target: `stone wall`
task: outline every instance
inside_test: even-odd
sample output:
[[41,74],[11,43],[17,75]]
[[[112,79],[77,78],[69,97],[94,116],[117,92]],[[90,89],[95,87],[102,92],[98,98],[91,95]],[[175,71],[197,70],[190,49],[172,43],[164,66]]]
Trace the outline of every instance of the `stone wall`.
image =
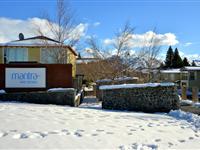
[[109,89],[105,89],[101,90],[102,108],[105,109],[126,110],[136,111],[151,112],[168,112],[172,109],[178,109],[179,107],[179,98],[177,94],[177,91],[175,86],[157,86],[155,87],[143,87],[125,88]]
[[80,98],[76,98],[76,90],[71,88],[70,89],[61,91],[46,92],[42,91],[43,92],[38,92],[20,93],[16,93],[0,94],[0,101],[15,101],[26,102],[40,104],[54,104],[61,105],[78,106],[80,103]]
[[124,78],[117,78],[113,80],[111,79],[107,79],[99,80],[97,81],[95,86],[94,89],[96,89],[96,96],[99,101],[102,101],[101,96],[101,90],[99,90],[99,87],[103,85],[111,85],[126,84],[131,84],[138,83],[139,78],[137,77],[128,77]]

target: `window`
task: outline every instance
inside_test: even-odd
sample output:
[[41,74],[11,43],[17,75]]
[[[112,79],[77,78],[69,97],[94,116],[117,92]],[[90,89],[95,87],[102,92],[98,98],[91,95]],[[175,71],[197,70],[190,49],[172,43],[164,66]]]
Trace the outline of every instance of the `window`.
[[190,72],[190,80],[195,80],[195,72]]
[[28,52],[27,48],[6,48],[5,51],[5,57],[6,63],[12,62],[15,61],[28,61]]
[[181,74],[182,78],[180,79],[184,80],[187,80],[188,78],[188,77],[187,73],[183,73]]
[[42,49],[41,50],[41,63],[47,64],[51,64],[56,63],[56,58],[54,57],[56,57],[54,53],[53,55],[52,49],[48,49],[44,48]]
[[60,48],[42,48],[41,51],[41,63],[48,64],[62,63],[66,63],[66,59],[67,60],[65,56],[66,53],[64,52],[67,52]]

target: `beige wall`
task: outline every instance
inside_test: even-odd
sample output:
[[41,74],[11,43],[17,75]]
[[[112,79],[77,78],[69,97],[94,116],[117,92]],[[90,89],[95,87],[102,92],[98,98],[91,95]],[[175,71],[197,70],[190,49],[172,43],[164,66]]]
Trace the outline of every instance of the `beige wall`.
[[4,59],[3,54],[4,56],[3,52],[3,48],[0,48],[0,64],[3,64],[4,63]]
[[40,62],[40,48],[29,48],[28,51],[28,60],[31,61],[35,61]]
[[76,75],[76,56],[69,50],[68,49],[68,54],[67,63],[72,64],[72,76],[75,77]]

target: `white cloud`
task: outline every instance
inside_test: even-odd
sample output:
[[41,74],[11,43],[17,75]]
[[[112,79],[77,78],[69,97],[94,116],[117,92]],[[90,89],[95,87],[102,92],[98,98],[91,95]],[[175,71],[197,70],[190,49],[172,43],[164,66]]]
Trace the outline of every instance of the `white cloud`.
[[194,43],[188,42],[183,45],[186,47],[187,47],[193,44]]
[[191,64],[193,60],[197,60],[199,61],[195,63],[200,65],[199,63],[200,59],[200,54],[185,54],[184,52],[180,51],[179,52],[179,53],[182,58],[182,60],[185,56],[189,61]]
[[100,25],[100,22],[96,22],[92,25],[95,27]]
[[108,39],[108,38],[104,40],[104,44],[106,45],[110,45],[114,43],[115,41],[115,39]]
[[[30,18],[26,20],[12,19],[8,18],[4,18],[0,17],[0,23],[1,27],[0,34],[0,43],[8,42],[13,40],[17,40],[18,39],[18,35],[19,33],[23,33],[25,37],[26,38],[38,35],[36,30],[39,26],[41,30],[42,30],[46,37],[47,36],[53,38],[54,38],[53,35],[50,30],[47,26],[46,21],[45,19],[37,18]],[[76,26],[74,30],[72,31],[71,38],[76,38],[84,36],[87,28],[89,24],[85,24],[81,23],[80,24]],[[57,25],[55,24],[54,24],[55,26]],[[76,35],[76,36],[74,35],[75,33]]]
[[85,24],[81,23],[75,27],[72,31],[69,36],[71,39],[76,39],[74,40],[79,39],[84,36],[85,36],[85,33],[88,27],[88,24]]
[[[152,38],[153,38],[156,42],[157,40],[156,45],[161,46],[167,46],[172,45],[172,46],[177,44],[180,42],[177,39],[175,34],[171,33],[160,34],[156,34],[156,33],[152,31],[149,31],[143,34],[135,34],[131,35],[132,37],[133,38],[129,41],[128,45],[131,45],[129,46],[133,48],[135,47],[139,47],[137,48],[141,47],[148,46],[153,43],[151,42]],[[104,44],[109,45],[115,42],[115,39],[105,39],[104,42]]]

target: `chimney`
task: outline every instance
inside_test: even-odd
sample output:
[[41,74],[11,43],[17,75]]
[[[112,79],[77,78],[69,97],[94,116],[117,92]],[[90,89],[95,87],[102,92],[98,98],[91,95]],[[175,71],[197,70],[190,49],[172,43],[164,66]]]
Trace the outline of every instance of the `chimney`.
[[19,33],[19,40],[24,40],[24,37],[23,33]]

